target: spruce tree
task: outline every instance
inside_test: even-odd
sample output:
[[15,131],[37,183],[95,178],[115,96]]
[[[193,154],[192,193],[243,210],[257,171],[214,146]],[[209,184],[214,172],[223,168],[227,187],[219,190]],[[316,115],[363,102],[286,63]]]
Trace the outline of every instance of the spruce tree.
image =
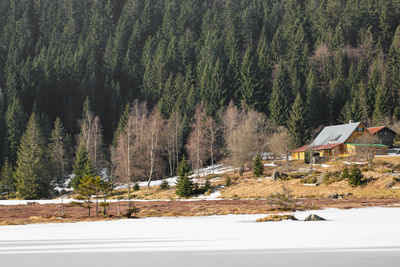
[[50,195],[50,184],[51,180],[49,166],[49,160],[47,155],[45,139],[40,128],[40,123],[36,114],[32,112],[25,131],[21,139],[20,146],[17,153],[17,157],[15,177],[16,183],[17,197],[23,199],[41,199]]
[[5,151],[5,156],[8,157],[11,163],[15,162],[17,158],[17,152],[24,129],[26,121],[26,117],[20,102],[18,98],[14,98],[11,103],[8,107],[6,113],[5,120],[6,124]]
[[255,177],[259,177],[263,175],[264,171],[264,165],[262,161],[261,155],[259,154],[257,154],[254,160],[253,172],[255,176]]
[[289,75],[286,67],[281,63],[280,63],[276,77],[273,84],[272,92],[269,104],[269,109],[270,117],[276,125],[285,125],[288,117],[289,105],[288,100],[290,97],[291,92]]
[[0,192],[4,193],[5,191],[7,194],[7,198],[9,198],[10,194],[10,193],[15,192],[15,181],[13,175],[14,175],[13,171],[13,167],[7,157],[3,163],[3,164],[0,175]]
[[113,146],[116,147],[118,143],[118,138],[120,134],[124,129],[129,118],[130,112],[131,112],[131,108],[130,104],[126,104],[125,108],[120,118],[117,128],[114,133],[113,142]]
[[68,149],[69,142],[69,138],[65,132],[63,125],[60,118],[56,118],[52,132],[51,131],[50,141],[48,145],[48,149],[54,182],[61,187],[63,187],[66,177],[68,173],[70,160],[69,155]]
[[75,190],[77,190],[82,178],[83,177],[87,174],[89,174],[93,175],[93,168],[87,152],[84,146],[80,146],[76,154],[76,159],[73,168],[73,172],[74,176],[70,184],[74,189]]
[[311,69],[307,77],[306,84],[306,106],[305,104],[307,126],[313,128],[319,125],[325,123],[322,121],[322,111],[321,102],[322,100],[317,85],[317,80],[315,72]]
[[259,110],[265,110],[267,105],[266,94],[262,91],[264,82],[263,78],[259,72],[258,66],[251,46],[249,46],[245,54],[240,68],[239,87],[238,89],[241,96],[241,100],[245,101],[249,108]]
[[185,157],[184,155],[178,167],[177,174],[178,177],[176,183],[176,193],[178,196],[187,198],[193,195],[193,185],[194,187],[192,180],[189,176],[191,169]]
[[288,122],[287,122],[289,130],[291,134],[294,138],[297,146],[303,145],[307,138],[308,133],[308,129],[305,122],[305,116],[306,116],[303,102],[299,92],[298,93],[294,103],[290,112]]
[[377,124],[381,123],[383,122],[385,118],[389,116],[391,111],[390,108],[391,108],[390,101],[391,96],[389,94],[386,82],[385,83],[384,77],[382,81],[379,85],[378,85],[376,94],[375,101],[373,116],[373,121]]
[[348,181],[349,185],[353,187],[361,185],[363,176],[360,169],[355,165],[354,164],[351,168],[348,178]]

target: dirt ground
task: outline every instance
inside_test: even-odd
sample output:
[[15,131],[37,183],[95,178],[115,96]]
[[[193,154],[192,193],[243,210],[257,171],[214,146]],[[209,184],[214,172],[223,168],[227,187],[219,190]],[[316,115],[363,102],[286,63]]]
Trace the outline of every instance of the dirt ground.
[[[269,200],[205,200],[203,201],[163,201],[141,202],[133,202],[135,207],[139,209],[136,215],[137,217],[182,216],[200,216],[215,215],[238,214],[261,214],[268,213],[275,210],[271,205]],[[122,215],[127,212],[128,202],[119,202],[121,216],[118,216],[118,203],[111,203],[107,210],[108,216],[103,216],[95,217],[95,210],[93,204],[92,213],[92,217],[88,217],[86,208],[72,204],[65,204],[65,217],[61,218],[59,213],[60,205],[56,204],[38,204],[16,205],[4,205],[0,206],[0,225],[28,224],[35,223],[50,223],[105,220],[112,220],[122,218],[126,218]],[[340,208],[344,209],[360,207],[381,206],[394,206],[400,203],[400,199],[389,199],[345,198],[336,200],[326,199],[297,199],[294,206],[296,210],[304,210],[324,208]]]

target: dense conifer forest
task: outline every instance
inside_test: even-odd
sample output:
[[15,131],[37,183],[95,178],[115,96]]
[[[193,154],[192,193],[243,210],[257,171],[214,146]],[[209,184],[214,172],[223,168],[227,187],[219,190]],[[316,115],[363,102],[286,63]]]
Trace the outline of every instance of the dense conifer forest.
[[[13,180],[21,188],[26,187],[26,172],[32,172],[30,183],[39,185],[33,194],[36,198],[49,187],[50,180],[44,184],[38,183],[43,176],[62,177],[79,158],[82,170],[88,157],[93,169],[107,167],[112,171],[113,154],[122,155],[124,145],[138,126],[143,124],[151,136],[151,143],[146,142],[146,156],[135,155],[137,159],[150,163],[141,169],[118,170],[131,179],[173,174],[182,154],[187,154],[194,167],[213,162],[223,156],[214,148],[223,143],[229,148],[227,128],[220,129],[229,113],[226,109],[231,101],[239,108],[238,115],[250,118],[253,111],[264,117],[271,129],[285,125],[297,146],[306,143],[321,126],[351,120],[362,121],[367,125],[388,124],[400,119],[400,2],[392,0],[193,0],[0,0],[0,161],[3,166],[3,181]],[[207,152],[200,151],[200,129],[206,129],[211,145]],[[161,134],[155,129],[162,124],[169,129],[170,137],[156,139]],[[36,163],[27,167],[22,166],[32,157],[37,158]],[[21,198],[31,193],[20,189]],[[143,118],[142,123],[137,120],[131,122],[130,118]],[[165,143],[164,151],[158,148]]]

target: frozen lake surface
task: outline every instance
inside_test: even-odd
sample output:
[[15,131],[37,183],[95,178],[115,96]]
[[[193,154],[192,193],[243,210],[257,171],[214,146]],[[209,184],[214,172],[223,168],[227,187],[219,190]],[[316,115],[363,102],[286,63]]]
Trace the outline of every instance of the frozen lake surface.
[[200,217],[154,218],[124,220],[101,222],[86,222],[62,224],[43,224],[19,226],[0,226],[0,258],[1,266],[84,266],[90,265],[97,266],[384,266],[398,266],[400,258],[400,236],[397,229],[400,224],[400,208],[365,208],[347,210],[329,209],[318,211],[296,212],[294,215],[301,220],[311,213],[324,217],[327,221],[312,222],[292,221],[255,223],[256,219],[266,215],[235,215]]

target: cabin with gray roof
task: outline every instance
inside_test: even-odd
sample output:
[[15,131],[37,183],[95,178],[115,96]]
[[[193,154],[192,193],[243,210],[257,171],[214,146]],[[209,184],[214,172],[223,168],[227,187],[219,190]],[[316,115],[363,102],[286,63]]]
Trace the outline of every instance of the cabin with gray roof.
[[[306,152],[312,151],[314,155],[316,154],[321,157],[341,156],[345,157],[350,155],[352,152],[356,151],[358,146],[363,145],[359,142],[367,136],[372,136],[363,123],[350,121],[348,124],[344,124],[325,127],[318,135],[312,143],[298,148],[292,151],[292,159],[305,159]],[[380,144],[369,144],[369,146],[373,146],[377,154],[387,154],[387,146]]]

